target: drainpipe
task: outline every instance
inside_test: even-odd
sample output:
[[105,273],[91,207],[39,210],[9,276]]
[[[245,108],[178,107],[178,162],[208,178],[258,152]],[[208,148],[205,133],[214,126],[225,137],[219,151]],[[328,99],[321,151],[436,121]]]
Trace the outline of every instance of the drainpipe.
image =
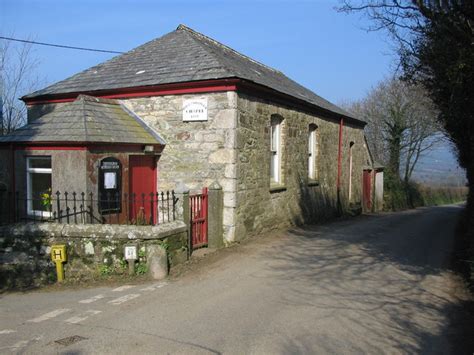
[[337,206],[340,214],[341,212],[342,214],[342,209],[340,197],[341,174],[342,172],[342,148],[343,128],[344,122],[343,118],[340,119],[339,130],[339,142],[338,151],[337,180],[336,184],[337,190]]

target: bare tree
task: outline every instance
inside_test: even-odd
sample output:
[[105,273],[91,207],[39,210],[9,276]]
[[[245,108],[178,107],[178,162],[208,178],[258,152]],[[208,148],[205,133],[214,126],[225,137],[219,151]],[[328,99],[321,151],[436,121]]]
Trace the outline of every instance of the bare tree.
[[39,85],[40,82],[35,72],[39,62],[34,56],[32,50],[32,45],[27,43],[21,44],[13,44],[8,41],[0,41],[0,107],[1,111],[0,120],[0,135],[8,134],[26,123],[26,106],[18,99],[23,95],[35,90]]
[[421,86],[413,86],[396,79],[390,79],[381,82],[373,89],[369,93],[363,100],[354,103],[347,108],[352,111],[358,116],[367,121],[366,134],[375,159],[384,163],[391,174],[397,177],[401,174],[405,182],[409,181],[421,155],[438,143],[443,135],[440,125],[437,120],[437,112]]

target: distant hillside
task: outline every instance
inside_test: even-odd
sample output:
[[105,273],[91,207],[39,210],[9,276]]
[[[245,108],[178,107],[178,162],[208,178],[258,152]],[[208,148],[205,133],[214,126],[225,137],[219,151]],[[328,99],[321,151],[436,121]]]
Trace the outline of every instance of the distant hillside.
[[460,168],[455,155],[447,144],[437,147],[422,157],[421,157],[413,174],[412,179],[415,181],[424,183],[429,185],[440,186],[464,186],[467,182],[464,169]]

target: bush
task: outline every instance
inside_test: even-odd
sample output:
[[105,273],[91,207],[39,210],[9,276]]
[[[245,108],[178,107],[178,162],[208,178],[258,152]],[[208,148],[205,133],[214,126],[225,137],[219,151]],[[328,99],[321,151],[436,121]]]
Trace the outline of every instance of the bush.
[[467,200],[468,187],[457,187],[453,186],[439,187],[430,186],[413,182],[405,183],[387,174],[384,183],[384,205],[386,210],[394,211],[425,206],[431,206],[454,203]]

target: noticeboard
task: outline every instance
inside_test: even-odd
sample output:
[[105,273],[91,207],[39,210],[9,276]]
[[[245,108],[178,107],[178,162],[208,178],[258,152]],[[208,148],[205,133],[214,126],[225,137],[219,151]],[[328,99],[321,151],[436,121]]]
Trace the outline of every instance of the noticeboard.
[[122,193],[121,189],[122,183],[122,165],[118,159],[110,157],[102,159],[99,165],[99,185],[98,189],[99,203],[99,209],[101,214],[121,213],[121,205]]

